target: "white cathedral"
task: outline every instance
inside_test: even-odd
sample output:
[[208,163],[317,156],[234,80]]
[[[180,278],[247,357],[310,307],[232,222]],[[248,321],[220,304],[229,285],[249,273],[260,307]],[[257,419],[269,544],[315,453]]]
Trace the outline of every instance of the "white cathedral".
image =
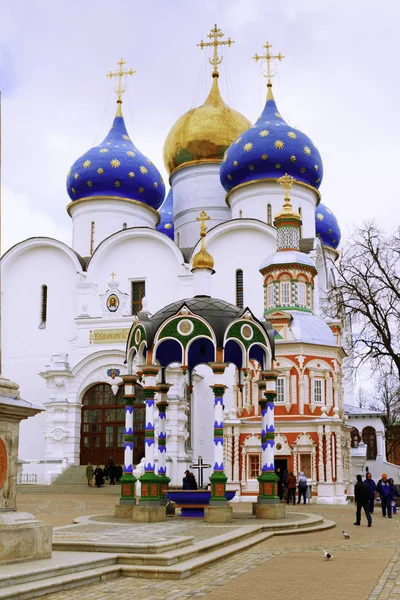
[[[21,396],[41,407],[44,412],[22,424],[19,454],[24,474],[32,474],[39,483],[50,483],[70,465],[103,464],[111,457],[123,465],[124,437],[124,389],[122,377],[140,366],[126,354],[131,325],[144,315],[147,319],[186,299],[209,298],[211,305],[219,300],[223,310],[248,308],[259,322],[266,320],[271,333],[270,362],[279,373],[275,409],[275,465],[296,473],[304,471],[318,501],[344,503],[351,479],[351,427],[360,416],[355,408],[352,422],[344,413],[345,394],[341,366],[346,354],[342,349],[343,323],[324,318],[323,303],[331,282],[341,233],[335,216],[321,203],[322,161],[317,148],[307,135],[287,124],[279,113],[272,91],[270,65],[270,44],[266,47],[267,83],[267,101],[256,124],[226,105],[220,95],[217,50],[221,32],[216,27],[209,33],[214,54],[210,93],[202,105],[183,114],[172,127],[164,144],[164,158],[171,186],[165,199],[165,185],[155,165],[137,149],[125,126],[122,109],[123,78],[131,73],[119,63],[116,115],[106,139],[77,159],[67,174],[68,210],[72,225],[72,247],[49,237],[30,238],[13,246],[2,258],[3,373],[20,384]],[[175,359],[162,362],[164,380],[171,385],[168,393],[166,465],[172,484],[179,485],[185,470],[200,456],[206,464],[213,462],[213,374],[206,361],[190,370]],[[256,384],[262,366],[260,356],[244,341],[242,363],[229,360],[224,375],[224,459],[228,484],[243,500],[257,495],[261,456],[259,397]],[[139,473],[144,455],[145,419],[143,398],[138,384],[135,403],[133,462]],[[293,243],[289,227],[274,227],[286,201],[291,203],[291,216],[299,238]],[[208,215],[206,245],[209,264],[196,262],[203,249],[198,216],[204,211]],[[375,457],[385,455],[378,415],[368,448],[376,446]],[[286,174],[293,178],[289,201],[277,180]],[[195,301],[185,310],[197,315]],[[352,404],[350,384],[345,404]]]

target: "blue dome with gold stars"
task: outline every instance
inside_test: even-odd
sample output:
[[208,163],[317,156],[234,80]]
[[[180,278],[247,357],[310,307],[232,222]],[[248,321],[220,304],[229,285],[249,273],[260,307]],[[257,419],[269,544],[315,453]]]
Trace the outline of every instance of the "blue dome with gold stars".
[[174,241],[174,233],[173,210],[173,192],[171,187],[164,202],[159,211],[160,217],[160,221],[156,228],[159,232],[163,233],[169,237],[170,239]]
[[308,136],[297,129],[289,126],[283,119],[278,110],[272,93],[271,84],[268,84],[268,93],[265,107],[261,115],[253,126],[235,140],[225,153],[220,170],[221,182],[224,188],[228,192],[240,185],[265,180],[275,180],[286,173],[292,176],[298,181],[316,188],[320,186],[323,174],[323,167],[320,154]]
[[329,208],[327,208],[324,204],[320,203],[316,209],[316,236],[320,238],[323,245],[329,248],[337,249],[341,239],[341,231],[337,219]]
[[107,136],[101,144],[90,149],[74,163],[68,173],[67,180],[67,191],[72,201],[103,197],[136,201],[147,205],[156,210],[161,206],[165,195],[165,185],[159,172],[152,162],[137,149],[131,140],[125,125],[120,106],[119,106],[111,129]]

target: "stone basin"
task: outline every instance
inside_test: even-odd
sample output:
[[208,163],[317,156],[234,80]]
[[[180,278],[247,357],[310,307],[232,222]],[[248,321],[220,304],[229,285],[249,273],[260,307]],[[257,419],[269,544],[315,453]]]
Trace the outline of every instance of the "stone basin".
[[[181,517],[200,518],[204,518],[204,506],[208,505],[210,500],[211,494],[210,490],[172,490],[167,492],[168,499],[174,502],[179,506],[181,506]],[[233,499],[237,491],[226,491],[225,496],[228,501]]]

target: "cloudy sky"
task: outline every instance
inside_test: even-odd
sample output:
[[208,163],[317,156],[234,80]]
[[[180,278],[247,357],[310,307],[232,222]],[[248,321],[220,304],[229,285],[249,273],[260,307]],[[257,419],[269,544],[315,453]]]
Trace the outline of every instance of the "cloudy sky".
[[115,112],[115,93],[106,74],[122,56],[137,72],[129,83],[124,103],[125,120],[135,144],[164,172],[162,150],[167,133],[180,114],[204,101],[210,85],[210,72],[205,53],[195,45],[206,36],[215,22],[237,42],[225,52],[220,81],[224,101],[255,121],[265,102],[265,84],[258,64],[251,60],[255,52],[261,53],[266,39],[285,55],[273,84],[280,113],[291,124],[307,133],[318,146],[324,161],[323,201],[336,213],[344,234],[365,219],[375,218],[389,231],[400,222],[398,170],[400,155],[398,145],[400,130],[399,102],[400,80],[398,37],[400,1],[390,0],[380,4],[374,0],[258,0],[95,0],[0,0],[0,87],[2,95],[3,250],[20,240],[33,235],[47,235],[71,242],[71,223],[65,209],[68,202],[65,186],[66,171],[78,156],[105,137]]

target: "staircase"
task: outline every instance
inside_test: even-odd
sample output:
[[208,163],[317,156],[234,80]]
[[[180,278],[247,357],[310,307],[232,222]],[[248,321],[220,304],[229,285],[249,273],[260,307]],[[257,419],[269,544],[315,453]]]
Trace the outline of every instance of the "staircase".
[[88,487],[86,476],[86,465],[70,465],[65,471],[55,478],[51,485],[46,485],[18,484],[17,489],[18,493],[38,493],[42,492],[51,493],[72,493],[76,494],[87,493],[103,493],[109,495],[119,496],[121,491],[120,485],[110,486],[108,481],[105,482],[105,485],[98,490],[94,485],[94,478],[92,488]]

